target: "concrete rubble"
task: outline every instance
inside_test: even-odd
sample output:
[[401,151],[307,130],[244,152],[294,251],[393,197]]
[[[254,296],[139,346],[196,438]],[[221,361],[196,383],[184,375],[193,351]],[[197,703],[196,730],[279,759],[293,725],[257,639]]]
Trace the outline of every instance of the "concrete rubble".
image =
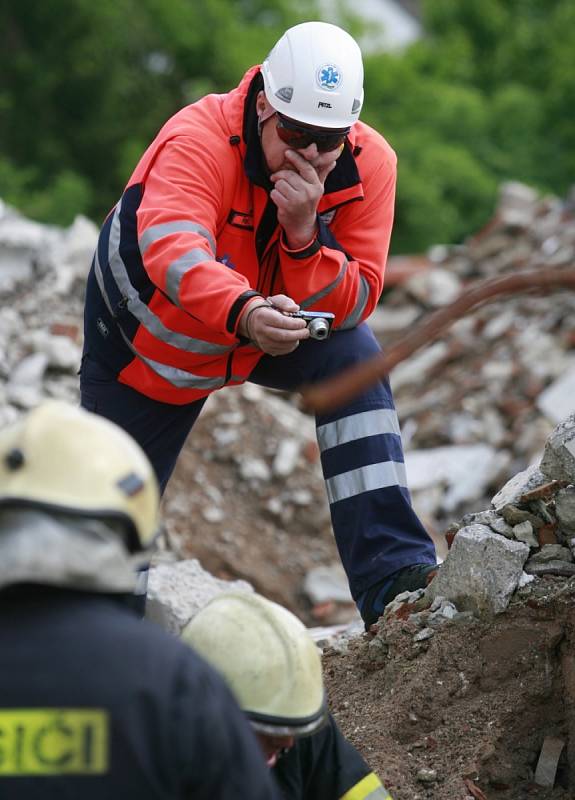
[[[575,575],[575,462],[565,457],[575,451],[575,413],[553,430],[545,446],[542,462],[512,479],[495,496],[488,510],[467,514],[451,528],[449,552],[438,573],[425,590],[401,594],[386,608],[383,620],[372,627],[377,639],[372,645],[372,656],[377,660],[386,656],[386,632],[396,619],[409,625],[414,644],[421,644],[433,636],[437,628],[447,624],[464,624],[472,618],[488,619],[507,610],[514,597],[528,596],[546,576],[569,579]],[[334,630],[333,636],[324,638],[324,645],[337,649],[339,637],[347,635],[345,631]]]
[[449,554],[436,577],[429,586],[428,595],[431,600],[440,597],[448,599],[459,609],[473,611],[477,613],[499,613],[507,607],[510,598],[517,587],[526,561],[529,554],[529,546],[521,541],[512,540],[492,531],[488,526],[480,524],[470,524],[461,528],[455,537]]
[[[539,460],[544,444],[553,427],[575,410],[575,334],[574,330],[575,294],[563,291],[545,296],[527,293],[489,303],[454,324],[442,337],[401,364],[390,374],[405,441],[416,465],[422,450],[427,461],[437,457],[439,463],[461,464],[460,475],[477,483],[460,495],[440,469],[436,485],[419,485],[419,469],[410,467],[410,452],[405,455],[414,502],[429,523],[443,525],[468,508],[484,508],[493,492],[515,474]],[[501,185],[499,202],[492,221],[462,245],[432,247],[425,262],[414,256],[415,274],[399,285],[393,278],[394,258],[390,259],[388,270],[393,289],[384,298],[370,322],[384,345],[392,343],[426,314],[452,301],[459,285],[461,291],[476,281],[522,270],[549,270],[572,266],[575,260],[575,219],[572,206],[556,197],[542,197],[529,187],[513,182]],[[470,469],[465,448],[480,445],[491,450],[493,460],[487,480],[482,477],[487,452],[478,453],[477,470]],[[399,269],[406,270],[408,257],[398,257]]]
[[573,496],[575,492],[575,416],[574,412],[552,431],[543,447],[544,457],[503,486],[486,509],[467,513],[451,527],[447,537],[451,546],[446,558],[428,588],[398,596],[367,634],[354,636],[349,629],[325,634],[320,641],[331,706],[342,729],[376,759],[393,795],[405,800],[495,798],[514,800],[530,797],[569,800],[574,797],[575,765],[573,706],[573,607],[575,584]]
[[146,617],[160,624],[174,634],[179,635],[188,622],[213,598],[224,591],[247,593],[253,592],[253,588],[246,581],[225,581],[216,578],[202,568],[197,560],[190,559],[171,563],[159,563],[150,570],[146,607]]
[[[547,296],[526,294],[488,304],[453,325],[441,338],[396,368],[391,377],[403,430],[408,476],[415,506],[431,529],[442,533],[451,523],[458,531],[444,575],[457,574],[456,561],[491,553],[507,570],[504,577],[491,571],[495,586],[478,576],[475,585],[490,588],[461,608],[461,590],[442,577],[430,598],[454,604],[459,613],[482,610],[498,613],[529,576],[572,574],[575,521],[573,478],[575,420],[563,422],[574,411],[575,349],[575,296],[566,291]],[[175,493],[166,498],[167,529],[173,516],[189,514],[190,502],[197,502],[204,529],[223,531],[215,546],[234,551],[235,531],[228,507],[229,492],[250,505],[255,527],[282,527],[276,536],[285,538],[284,570],[296,569],[290,553],[290,529],[328,530],[329,522],[312,419],[299,412],[296,398],[267,392],[256,386],[247,385],[212,397],[203,414],[210,417],[210,441],[197,465],[197,480],[187,496]],[[67,230],[31,222],[0,202],[0,426],[48,396],[78,401],[78,371],[81,356],[83,290],[97,235],[96,225],[80,217]],[[543,197],[521,184],[504,184],[493,220],[463,245],[432,247],[419,272],[387,292],[370,322],[385,347],[427,313],[453,300],[470,282],[516,270],[560,268],[572,264],[575,256],[575,216],[561,198]],[[312,605],[351,606],[336,579],[330,594],[322,571],[334,564],[333,552],[325,552],[298,587]],[[256,409],[267,424],[266,436],[256,440],[247,436]],[[522,497],[552,484],[553,494],[526,503]],[[221,481],[212,477],[219,467],[233,467],[233,476]]]

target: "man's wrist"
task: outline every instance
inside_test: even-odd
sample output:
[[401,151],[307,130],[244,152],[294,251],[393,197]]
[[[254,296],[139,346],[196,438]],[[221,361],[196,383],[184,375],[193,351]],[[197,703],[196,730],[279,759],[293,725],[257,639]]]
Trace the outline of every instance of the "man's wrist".
[[317,237],[318,229],[315,220],[313,226],[297,231],[297,233],[289,232],[284,229],[284,243],[287,249],[293,251],[304,250],[311,246]]
[[317,253],[321,248],[321,244],[318,238],[319,234],[314,235],[314,237],[299,248],[290,247],[284,234],[282,233],[280,240],[281,249],[292,259],[303,260],[311,257]]
[[251,339],[249,325],[250,321],[250,317],[257,308],[264,307],[269,307],[271,304],[262,297],[258,297],[245,306],[240,317],[237,330],[239,335],[247,339]]

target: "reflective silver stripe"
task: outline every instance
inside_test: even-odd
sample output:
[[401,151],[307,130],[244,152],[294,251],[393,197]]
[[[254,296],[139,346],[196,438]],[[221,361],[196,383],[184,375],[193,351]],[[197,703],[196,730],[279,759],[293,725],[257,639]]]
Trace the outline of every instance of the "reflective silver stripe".
[[[168,382],[178,388],[193,388],[201,390],[209,390],[221,388],[225,384],[224,379],[199,376],[155,361],[144,356],[137,351],[122,329],[118,326],[119,331],[126,345],[133,354]],[[95,263],[95,273],[97,282],[108,310],[113,314],[110,302],[105,289],[103,277],[96,250]]]
[[95,274],[98,285],[106,306],[111,315],[113,316],[113,311],[106,291],[102,272],[98,254],[98,249],[96,248],[94,259]]
[[400,486],[407,487],[407,481],[405,465],[400,462],[389,461],[381,463],[373,464],[343,473],[326,480],[327,495],[330,505],[339,501],[370,491],[393,486]]
[[189,220],[175,220],[170,222],[153,225],[145,230],[139,240],[139,246],[142,257],[150,245],[164,237],[174,233],[189,232],[197,233],[204,237],[210,248],[212,257],[214,257],[216,252],[216,244],[214,239],[210,232],[203,226]]
[[[142,302],[136,290],[130,282],[128,274],[119,252],[119,248],[121,229],[119,211],[119,206],[117,206],[111,223],[108,255],[111,272],[122,295],[128,300],[127,308],[142,325],[156,338],[160,341],[183,351],[205,355],[221,355],[232,350],[233,346],[222,345],[190,337],[167,328],[157,315],[153,313],[147,305]],[[104,295],[102,286],[99,287]]]
[[365,309],[369,295],[369,285],[366,279],[360,275],[360,283],[358,291],[358,299],[355,307],[348,316],[338,328],[338,329],[343,330],[350,329],[357,326]]
[[393,434],[400,435],[400,429],[396,411],[392,409],[375,409],[344,417],[338,420],[317,427],[317,435],[320,451],[323,452],[336,446],[367,437],[383,434]]
[[305,310],[330,293],[334,289],[337,287],[344,277],[348,267],[348,262],[345,258],[338,275],[334,281],[319,292],[312,296],[304,300],[300,303],[300,307]]
[[201,376],[173,367],[166,365],[143,356],[142,354],[136,352],[136,355],[142,360],[155,372],[177,388],[192,388],[204,390],[211,390],[223,387],[225,382],[223,378],[219,377],[207,377]]
[[199,248],[194,248],[169,264],[166,276],[166,292],[168,296],[176,306],[181,307],[179,295],[182,280],[189,269],[212,258],[207,252]]

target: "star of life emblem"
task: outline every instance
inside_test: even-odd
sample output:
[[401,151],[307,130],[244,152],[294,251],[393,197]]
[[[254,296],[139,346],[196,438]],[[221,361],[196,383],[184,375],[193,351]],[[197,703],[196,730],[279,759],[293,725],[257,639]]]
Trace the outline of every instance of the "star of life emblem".
[[317,70],[317,81],[320,88],[328,90],[335,90],[341,84],[342,76],[338,67],[332,64],[324,64]]

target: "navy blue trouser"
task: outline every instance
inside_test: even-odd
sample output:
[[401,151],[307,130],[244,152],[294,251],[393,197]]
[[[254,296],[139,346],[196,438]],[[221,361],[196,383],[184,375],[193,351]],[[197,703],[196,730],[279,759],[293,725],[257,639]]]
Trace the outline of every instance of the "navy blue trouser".
[[[388,380],[383,380],[343,408],[316,418],[317,436],[335,538],[353,597],[357,598],[371,586],[404,566],[419,563],[436,563],[434,545],[412,508],[407,485],[399,425]],[[113,375],[87,355],[83,360],[81,375],[82,406],[116,422],[136,439],[149,456],[163,491],[187,437],[202,409],[206,398],[180,407],[155,401],[116,381]],[[306,340],[293,353],[283,356],[264,356],[250,375],[250,381],[266,387],[293,391],[302,385],[317,382],[375,354],[379,346],[368,326],[364,324],[353,330],[336,332],[326,341]]]

